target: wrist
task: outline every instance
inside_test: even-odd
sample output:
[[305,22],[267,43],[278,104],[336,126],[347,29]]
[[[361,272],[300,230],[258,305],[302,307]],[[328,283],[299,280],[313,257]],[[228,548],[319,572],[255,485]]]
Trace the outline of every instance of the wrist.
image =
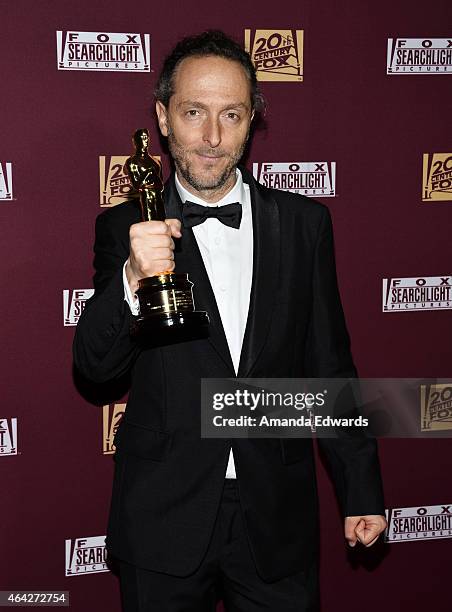
[[133,296],[138,288],[138,279],[133,272],[131,268],[130,259],[129,259],[126,264],[126,265],[125,269],[127,280],[132,294]]

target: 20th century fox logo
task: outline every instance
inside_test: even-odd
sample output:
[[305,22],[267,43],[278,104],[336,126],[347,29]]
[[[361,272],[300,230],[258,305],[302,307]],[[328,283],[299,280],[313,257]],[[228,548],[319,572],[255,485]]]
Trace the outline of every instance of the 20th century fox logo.
[[267,187],[284,190],[308,196],[327,197],[334,197],[336,194],[336,162],[291,162],[289,163],[253,163],[253,172],[254,178]]
[[258,81],[286,81],[303,82],[303,30],[283,29],[279,30],[271,29],[257,29],[252,36],[250,29],[245,29],[245,49],[250,55],[256,70]]
[[452,430],[452,385],[447,383],[437,383],[428,385],[421,385],[421,431]]
[[[100,156],[99,161],[100,207],[111,207],[131,199],[138,197],[138,193],[133,187],[125,167],[125,163],[129,156]],[[160,156],[152,156],[156,161],[160,162]]]
[[126,33],[67,31],[57,31],[57,64],[58,70],[118,71],[123,72],[150,72],[150,34]]
[[415,38],[410,38],[404,39],[400,38],[392,39],[388,39],[387,52],[387,74],[391,75],[428,74],[452,74],[452,39],[440,38],[427,38],[423,39]]
[[417,310],[431,310],[452,309],[452,276],[441,276],[439,277],[419,277],[383,279],[383,312],[399,312]]
[[78,538],[74,540],[68,539],[65,542],[65,575],[70,576],[93,573],[97,573],[109,571],[106,564],[107,554],[105,544],[105,536],[92,536],[94,537]]
[[126,404],[124,403],[117,403],[119,404],[103,405],[103,454],[114,454],[115,450],[114,442],[114,437],[125,410]]
[[17,418],[0,418],[0,456],[4,456],[17,455]]
[[63,290],[63,306],[64,326],[76,326],[85,306],[86,302],[94,293],[94,289],[80,289],[66,290]]
[[132,185],[124,164],[129,156],[99,156],[99,163],[100,197],[100,207],[110,207],[138,196]]
[[426,202],[452,200],[452,153],[435,153],[431,155],[429,154],[423,154],[423,178],[422,199]]

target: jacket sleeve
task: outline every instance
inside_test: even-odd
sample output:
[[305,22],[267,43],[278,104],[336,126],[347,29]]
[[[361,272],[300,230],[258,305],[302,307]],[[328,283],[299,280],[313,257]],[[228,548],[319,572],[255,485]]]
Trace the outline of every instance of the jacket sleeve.
[[[308,378],[357,378],[357,373],[350,350],[350,340],[346,325],[338,288],[336,272],[332,223],[329,211],[324,206],[315,247],[312,282],[313,300],[305,353],[305,373]],[[318,438],[318,444],[326,456],[332,475],[343,516],[374,514],[384,514],[384,500],[376,440],[365,436],[363,431],[354,431],[337,438]],[[358,416],[359,412],[351,392],[344,416]]]
[[138,345],[131,337],[129,331],[133,316],[124,298],[124,289],[122,277],[122,268],[129,255],[127,242],[120,232],[125,229],[113,223],[110,216],[102,214],[97,217],[94,250],[95,254],[94,261],[95,274],[93,279],[95,292],[93,296],[87,303],[77,325],[73,346],[73,354],[75,366],[87,379],[100,383],[119,377],[128,370],[139,351]]

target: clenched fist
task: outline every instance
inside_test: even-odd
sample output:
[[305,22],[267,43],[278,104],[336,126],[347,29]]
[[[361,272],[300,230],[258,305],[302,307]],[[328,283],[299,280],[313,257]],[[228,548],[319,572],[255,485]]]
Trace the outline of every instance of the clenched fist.
[[163,221],[147,221],[134,224],[130,227],[129,235],[130,243],[130,254],[126,266],[126,275],[132,294],[138,289],[138,281],[143,278],[153,276],[163,272],[169,272],[174,270],[174,244],[173,237],[181,238],[181,222],[177,219],[167,219]]
[[375,543],[380,535],[386,528],[387,524],[385,516],[381,515],[363,515],[361,516],[349,516],[345,518],[344,531],[346,540],[348,541],[349,546],[354,547],[358,541],[365,546],[368,547]]

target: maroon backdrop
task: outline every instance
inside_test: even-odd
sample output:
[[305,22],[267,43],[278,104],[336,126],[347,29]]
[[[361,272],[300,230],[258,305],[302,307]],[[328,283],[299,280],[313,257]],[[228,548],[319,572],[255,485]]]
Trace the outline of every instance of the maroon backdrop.
[[[0,409],[5,441],[16,417],[18,452],[0,455],[0,589],[70,590],[72,610],[120,610],[118,580],[111,572],[65,576],[65,541],[105,535],[113,465],[111,454],[103,454],[103,411],[75,386],[71,369],[71,346],[75,327],[63,324],[63,290],[91,289],[94,219],[101,212],[99,190],[99,157],[130,155],[130,135],[136,127],[149,126],[153,140],[152,154],[163,155],[166,176],[170,165],[160,146],[152,110],[152,90],[164,56],[180,36],[217,26],[244,42],[244,30],[279,28],[304,31],[304,82],[261,82],[268,104],[266,126],[255,133],[246,163],[317,161],[337,162],[336,196],[320,199],[330,207],[334,222],[339,280],[356,362],[362,377],[447,377],[452,371],[451,310],[382,313],[382,278],[451,275],[450,231],[452,216],[452,194],[442,201],[422,202],[422,154],[451,152],[450,104],[451,74],[386,75],[387,38],[444,38],[451,35],[451,3],[446,0],[382,2],[291,0],[285,3],[183,2],[153,3],[137,0],[130,6],[117,0],[33,3],[16,0],[1,8],[1,119],[0,164],[8,187],[7,164],[12,166],[13,195],[0,200],[2,231],[2,391]],[[449,586],[451,539],[384,544],[365,551],[347,551],[334,495],[323,465],[318,462],[322,537],[321,573],[323,610],[361,611],[442,609],[450,601]],[[452,504],[451,480],[452,462],[449,440],[383,440],[380,445],[387,508]],[[56,31],[150,33],[151,72],[57,71]]]

